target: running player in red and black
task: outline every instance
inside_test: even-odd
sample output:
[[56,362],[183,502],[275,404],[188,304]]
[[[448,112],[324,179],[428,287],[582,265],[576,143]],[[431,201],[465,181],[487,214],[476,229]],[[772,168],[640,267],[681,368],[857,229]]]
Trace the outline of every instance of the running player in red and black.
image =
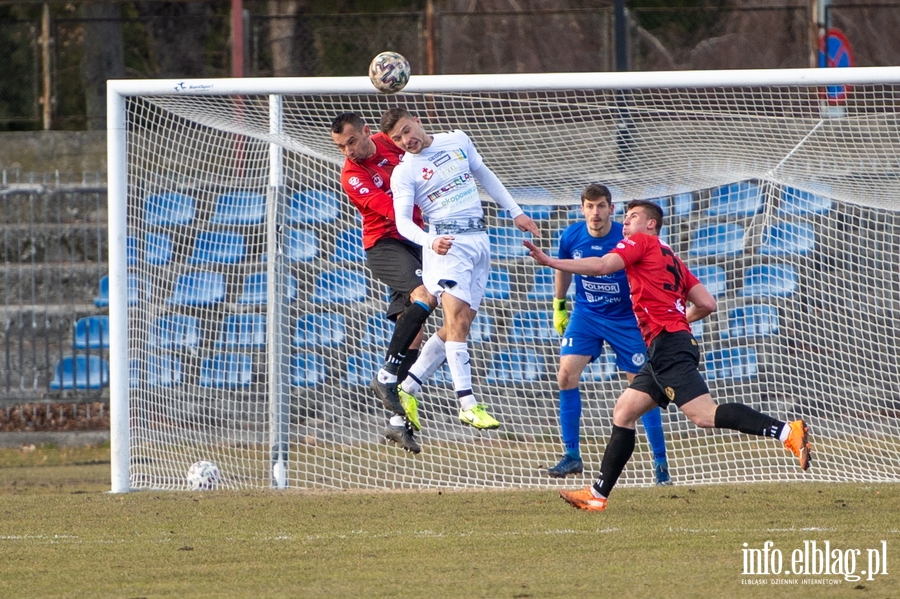
[[[404,153],[384,133],[373,133],[356,113],[342,113],[334,119],[331,126],[332,139],[346,159],[341,174],[342,187],[363,218],[363,243],[368,267],[375,277],[390,288],[391,301],[385,315],[396,323],[388,348],[384,366],[379,371],[371,386],[386,408],[394,413],[385,435],[387,439],[414,453],[420,453],[420,448],[412,431],[420,429],[415,398],[406,395],[402,401],[397,391],[398,381],[404,379],[409,368],[419,356],[423,325],[437,304],[437,299],[425,289],[421,281],[422,255],[420,246],[406,240],[397,230],[390,184],[391,174]],[[417,224],[422,225],[421,211],[413,214]]]
[[623,232],[626,237],[603,257],[562,260],[551,258],[529,241],[523,242],[538,263],[573,274],[600,276],[624,269],[630,286],[634,311],[648,348],[647,361],[617,401],[613,412],[613,430],[602,458],[600,476],[592,486],[575,491],[561,491],[560,496],[574,507],[590,511],[605,510],[608,497],[634,450],[636,420],[657,405],[665,409],[671,401],[693,422],[701,428],[726,428],[749,434],[777,438],[796,455],[803,470],[808,469],[811,462],[808,428],[803,420],[782,422],[739,403],[717,405],[712,399],[705,381],[699,370],[699,347],[691,333],[689,323],[702,319],[717,309],[715,299],[675,254],[658,236],[663,223],[662,209],[655,203],[643,200],[633,200],[627,204]]

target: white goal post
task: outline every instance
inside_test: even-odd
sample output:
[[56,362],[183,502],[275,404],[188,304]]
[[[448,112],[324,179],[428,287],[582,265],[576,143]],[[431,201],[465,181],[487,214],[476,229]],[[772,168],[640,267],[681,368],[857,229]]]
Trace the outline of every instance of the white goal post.
[[[342,157],[330,141],[329,124],[342,111],[358,112],[376,131],[381,113],[390,106],[406,107],[432,132],[461,129],[470,135],[487,163],[539,223],[544,249],[555,248],[560,230],[577,219],[580,191],[592,181],[610,186],[618,215],[628,199],[655,199],[665,208],[664,238],[719,299],[719,310],[695,328],[703,370],[717,402],[740,401],[782,419],[804,418],[810,424],[814,451],[813,469],[803,474],[782,446],[769,439],[694,427],[672,406],[662,417],[675,485],[784,480],[900,481],[900,383],[897,364],[900,254],[900,68],[887,68],[414,76],[401,94],[377,94],[366,77],[109,81],[108,88],[110,399],[113,493],[141,489],[187,489],[186,471],[198,459],[216,462],[225,488],[559,487],[592,481],[609,434],[613,402],[626,383],[605,352],[582,376],[582,447],[587,469],[583,481],[549,479],[544,472],[561,454],[557,409],[558,338],[551,325],[552,276],[528,260],[506,214],[488,208],[494,260],[491,286],[470,338],[475,390],[504,425],[484,433],[460,425],[448,373],[441,369],[422,391],[422,453],[415,457],[383,442],[386,414],[366,386],[387,348],[386,292],[365,268],[356,213],[339,186]],[[652,458],[640,430],[635,455],[621,478],[622,484],[652,485]],[[439,310],[426,326],[430,334],[441,320]]]

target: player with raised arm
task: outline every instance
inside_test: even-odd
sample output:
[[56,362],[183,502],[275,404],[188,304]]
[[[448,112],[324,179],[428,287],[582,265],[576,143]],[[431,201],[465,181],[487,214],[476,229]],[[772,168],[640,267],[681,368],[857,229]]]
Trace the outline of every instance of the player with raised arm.
[[705,318],[717,308],[715,299],[668,246],[658,238],[663,222],[663,212],[657,204],[644,200],[633,200],[627,204],[623,231],[626,237],[604,256],[574,260],[552,259],[528,240],[523,242],[538,263],[573,274],[601,276],[624,269],[630,285],[633,307],[643,336],[647,344],[647,360],[632,382],[619,397],[614,408],[612,433],[602,458],[600,475],[596,482],[584,489],[560,492],[560,496],[572,506],[589,511],[601,511],[607,507],[607,499],[634,450],[636,419],[656,406],[665,407],[672,401],[695,424],[702,428],[723,428],[778,439],[798,458],[801,469],[807,470],[811,463],[811,449],[808,439],[808,428],[804,421],[782,422],[738,402],[716,405],[699,370],[699,347],[691,332],[689,323]]
[[[432,135],[425,132],[418,118],[401,108],[391,108],[382,115],[381,130],[406,153],[394,172],[392,182],[397,227],[401,235],[423,247],[423,282],[427,290],[438,298],[443,309],[444,321],[440,330],[427,341],[416,363],[412,365],[401,387],[401,396],[419,393],[422,382],[441,365],[440,352],[432,352],[430,346],[443,346],[460,406],[460,421],[479,429],[493,429],[501,425],[473,393],[470,358],[467,342],[470,327],[483,298],[490,270],[490,249],[483,208],[475,180],[502,207],[508,211],[518,229],[540,236],[537,226],[521,209],[495,174],[486,166],[469,137],[460,130]],[[419,207],[430,224],[428,233],[414,221],[414,209]]]
[[[572,273],[557,270],[555,278],[555,298],[553,302],[553,324],[562,339],[558,374],[560,426],[565,453],[558,464],[548,469],[547,473],[554,478],[584,472],[579,441],[582,404],[579,383],[584,368],[601,355],[605,342],[615,353],[617,367],[625,373],[630,384],[645,361],[646,347],[640,333],[632,308],[628,284],[624,270],[598,277],[575,275],[575,305],[570,315],[566,307],[566,294],[573,279]],[[581,193],[581,211],[585,220],[572,224],[561,233],[558,256],[562,259],[580,259],[603,256],[613,248],[623,237],[621,224],[611,219],[614,207],[609,189],[604,185],[590,184]],[[642,416],[641,420],[653,454],[656,484],[671,484],[667,460],[660,408],[656,407]]]
[[[423,325],[437,304],[436,298],[426,290],[421,281],[421,248],[405,240],[396,227],[391,186],[391,176],[403,153],[387,136],[380,132],[374,134],[356,113],[342,113],[332,121],[331,138],[346,159],[341,172],[341,183],[344,191],[359,211],[363,222],[363,243],[368,267],[375,277],[389,287],[391,299],[386,316],[395,323],[384,364],[370,385],[386,408],[394,413],[384,436],[412,453],[420,453],[413,431],[420,428],[415,397],[398,397],[398,377],[405,377],[409,367],[417,359],[423,335]],[[417,209],[413,216],[415,222],[422,223],[421,213]]]

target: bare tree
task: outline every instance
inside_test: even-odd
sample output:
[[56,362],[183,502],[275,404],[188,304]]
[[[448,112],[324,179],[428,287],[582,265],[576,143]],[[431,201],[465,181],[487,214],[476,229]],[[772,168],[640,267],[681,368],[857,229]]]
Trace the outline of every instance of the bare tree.
[[83,40],[81,64],[81,74],[85,97],[87,124],[87,130],[98,130],[106,128],[106,80],[124,77],[124,48],[121,24],[120,4],[88,3],[80,6],[81,17],[87,20],[83,23]]

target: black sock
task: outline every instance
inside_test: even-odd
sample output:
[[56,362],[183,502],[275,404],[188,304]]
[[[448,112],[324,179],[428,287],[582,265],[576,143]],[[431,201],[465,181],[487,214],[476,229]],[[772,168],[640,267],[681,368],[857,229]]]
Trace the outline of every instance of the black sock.
[[400,365],[397,373],[398,381],[402,382],[407,377],[409,369],[416,361],[420,353],[418,349],[411,349],[407,351],[406,355]]
[[413,302],[401,313],[396,322],[387,352],[384,369],[389,373],[397,374],[411,344],[430,314],[430,311],[417,302]]
[[755,410],[743,404],[735,403],[718,405],[715,414],[715,427],[735,430],[752,435],[779,438],[785,423]]
[[603,497],[608,497],[634,451],[636,434],[634,429],[629,429],[613,425],[612,433],[602,458],[600,476],[593,486]]

